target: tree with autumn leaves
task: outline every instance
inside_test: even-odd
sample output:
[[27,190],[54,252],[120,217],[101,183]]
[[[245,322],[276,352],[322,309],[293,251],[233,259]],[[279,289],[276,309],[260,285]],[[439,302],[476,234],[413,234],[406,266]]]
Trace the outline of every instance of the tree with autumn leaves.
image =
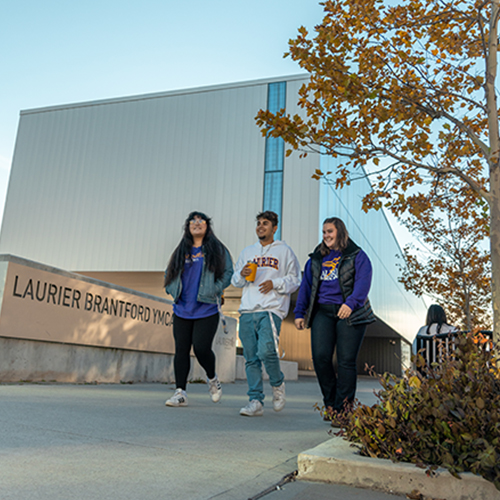
[[488,221],[483,212],[484,206],[468,194],[466,186],[458,189],[454,183],[449,182],[442,186],[441,193],[430,192],[425,198],[422,193],[420,206],[427,207],[416,215],[411,214],[400,220],[421,244],[407,244],[403,250],[403,261],[399,265],[401,274],[398,278],[405,288],[419,296],[424,294],[443,306],[447,313],[448,322],[462,330],[470,331],[476,328],[487,330],[491,329],[491,288],[490,253],[486,243],[488,235]]
[[467,209],[484,205],[487,209],[486,229],[490,238],[493,313],[495,339],[500,340],[500,144],[496,91],[500,0],[403,0],[399,6],[380,0],[333,0],[323,2],[325,15],[312,37],[302,26],[296,39],[290,41],[288,55],[310,74],[310,79],[299,91],[300,114],[291,115],[282,110],[275,113],[263,110],[256,116],[264,134],[283,138],[288,147],[287,156],[296,150],[305,155],[311,152],[330,155],[341,159],[337,171],[332,174],[338,188],[350,183],[351,177],[367,171],[372,177],[373,190],[363,198],[363,209],[386,207],[398,217],[414,216],[425,218],[437,198],[451,186],[465,201],[462,207],[457,203],[455,214],[469,216]]

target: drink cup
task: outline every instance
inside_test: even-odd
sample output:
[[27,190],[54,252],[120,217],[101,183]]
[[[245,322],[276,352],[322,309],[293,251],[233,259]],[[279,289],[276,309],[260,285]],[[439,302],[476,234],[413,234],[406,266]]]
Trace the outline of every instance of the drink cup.
[[250,282],[251,282],[255,281],[257,268],[258,267],[256,262],[248,262],[247,265],[250,269],[251,271],[250,275],[246,276],[245,279]]

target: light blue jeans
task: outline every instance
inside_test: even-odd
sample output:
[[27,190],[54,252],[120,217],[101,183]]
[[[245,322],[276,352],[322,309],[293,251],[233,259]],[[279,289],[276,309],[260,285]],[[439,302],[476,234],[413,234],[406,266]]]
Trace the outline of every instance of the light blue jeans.
[[[274,340],[273,331],[268,312],[258,312],[254,313],[245,313],[241,314],[239,322],[239,337],[243,346],[243,353],[246,361],[245,365],[247,380],[249,388],[248,392],[249,400],[255,399],[263,403],[265,395],[263,391],[262,370],[262,363],[264,363],[265,368],[269,376],[270,385],[274,387],[280,386],[284,380],[284,376],[280,369],[280,364]],[[281,326],[281,319],[276,315],[271,312],[278,336]]]

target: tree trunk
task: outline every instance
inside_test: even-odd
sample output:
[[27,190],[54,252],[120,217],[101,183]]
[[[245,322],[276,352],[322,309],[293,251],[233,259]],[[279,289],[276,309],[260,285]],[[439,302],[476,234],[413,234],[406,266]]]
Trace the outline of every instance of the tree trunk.
[[488,200],[490,211],[490,237],[492,272],[492,294],[493,316],[493,338],[496,345],[500,340],[500,168],[499,164],[500,148],[500,140],[496,94],[496,86],[498,49],[497,45],[498,33],[498,18],[500,10],[500,0],[493,0],[490,20],[488,46],[488,53],[486,63],[486,74],[485,89],[488,113],[488,122],[490,153],[489,163],[490,177],[490,188]]
[[492,294],[493,316],[493,337],[496,345],[500,340],[500,170],[498,165],[491,171],[490,180],[490,190],[492,197],[492,201],[490,204],[490,238],[491,252],[492,274]]
[[466,330],[471,331],[473,327],[472,322],[471,315],[470,296],[468,292],[468,291],[466,291],[465,302],[465,314],[466,326]]
[[[472,323],[471,314],[471,310],[470,289],[468,285],[468,280],[467,280],[465,267],[460,252],[457,247],[456,241],[454,239],[455,250],[454,254],[458,262],[459,269],[460,275],[459,273],[462,288],[464,296],[464,300],[463,309],[465,316],[465,330],[471,331],[473,327]],[[452,230],[451,225],[450,227],[450,233]]]

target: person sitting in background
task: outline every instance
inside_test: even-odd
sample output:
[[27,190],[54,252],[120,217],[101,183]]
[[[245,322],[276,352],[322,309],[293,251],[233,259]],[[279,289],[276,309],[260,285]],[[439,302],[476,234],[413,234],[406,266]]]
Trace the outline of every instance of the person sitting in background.
[[429,307],[427,314],[426,325],[420,328],[413,342],[412,351],[414,355],[417,353],[417,337],[422,336],[432,336],[449,333],[457,331],[457,328],[447,323],[447,318],[444,310],[440,305],[434,304]]

